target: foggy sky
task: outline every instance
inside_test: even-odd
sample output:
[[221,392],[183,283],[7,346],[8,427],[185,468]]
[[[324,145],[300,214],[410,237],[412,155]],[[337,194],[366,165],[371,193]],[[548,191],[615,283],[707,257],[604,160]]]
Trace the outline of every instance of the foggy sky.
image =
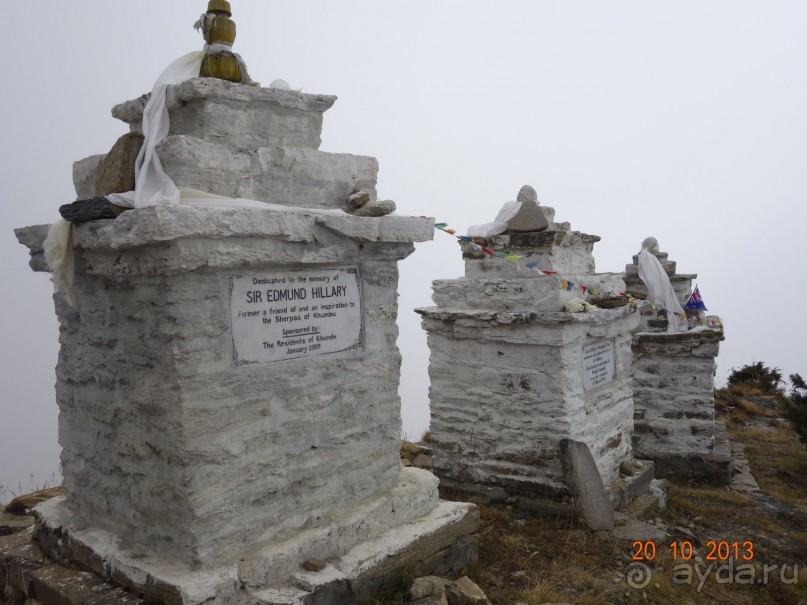
[[[803,262],[807,188],[807,54],[807,4],[798,1],[556,2],[539,1],[231,0],[238,32],[235,48],[247,61],[252,77],[266,85],[280,77],[310,93],[336,94],[340,99],[325,115],[322,150],[376,156],[380,162],[379,196],[397,201],[399,214],[434,216],[462,232],[471,224],[487,222],[526,183],[574,229],[602,236],[594,251],[598,271],[622,271],[646,236],[655,236],[682,273],[694,273],[707,307],[724,318],[727,336],[718,359],[720,383],[731,368],[760,359],[789,373],[807,372],[802,315],[805,293]],[[59,472],[54,389],[58,333],[48,277],[27,268],[27,252],[12,236],[14,227],[55,221],[59,206],[75,199],[70,173],[75,160],[107,151],[127,127],[109,116],[110,107],[148,91],[169,61],[203,44],[191,26],[207,4],[205,0],[85,0],[71,3],[28,0],[4,6],[7,63],[0,103],[3,119],[2,174],[5,196],[0,241],[4,289],[0,310],[2,393],[0,404],[0,483],[25,492]],[[421,244],[401,266],[399,313],[404,430],[415,438],[428,426],[428,351],[415,307],[430,305],[431,280],[462,276],[462,262],[454,239],[437,231],[433,242]]]

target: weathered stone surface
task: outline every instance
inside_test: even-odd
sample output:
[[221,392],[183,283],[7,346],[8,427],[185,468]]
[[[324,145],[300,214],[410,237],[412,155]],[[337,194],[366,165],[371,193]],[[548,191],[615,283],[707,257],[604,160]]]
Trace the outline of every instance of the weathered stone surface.
[[560,445],[562,466],[567,480],[574,490],[581,513],[588,527],[594,531],[609,531],[614,528],[614,514],[606,494],[604,485],[595,461],[588,447],[585,443],[563,438]]
[[[232,268],[246,262],[253,265],[293,254],[300,254],[309,262],[327,263],[355,258],[358,247],[344,242],[344,237],[360,242],[400,244],[400,248],[388,246],[383,250],[367,249],[370,254],[403,258],[414,250],[410,242],[429,241],[433,236],[433,219],[393,216],[374,218],[355,217],[339,212],[326,212],[309,209],[269,206],[265,209],[247,208],[203,208],[184,205],[149,207],[125,212],[113,221],[97,221],[73,228],[74,243],[86,259],[88,254],[97,255],[84,269],[96,274],[126,275],[157,272],[168,275],[208,267]],[[49,224],[15,229],[18,241],[30,249],[32,270],[48,271],[41,249]],[[217,242],[208,257],[199,257],[199,238]],[[284,250],[256,245],[256,238],[266,238]],[[118,257],[115,250],[132,250],[131,256]],[[319,247],[314,244],[315,238],[324,244]],[[166,256],[166,247],[172,252]]]
[[632,461],[623,461],[620,466],[620,472],[625,475],[632,476],[636,474],[637,469],[634,465]]
[[441,596],[445,595],[446,589],[453,581],[436,576],[425,576],[414,579],[409,591],[410,600],[415,601],[430,596]]
[[[488,276],[434,281],[432,298],[435,304],[444,308],[473,309],[483,309],[499,311],[511,311],[521,309],[529,309],[536,312],[558,312],[562,310],[566,302],[579,296],[579,292],[570,292],[560,286],[561,276],[548,275],[544,276],[522,269],[520,273],[510,274],[505,277]],[[614,290],[625,285],[617,274],[599,274],[585,281],[592,286],[605,290]]]
[[387,200],[381,200],[367,203],[352,211],[351,214],[362,217],[378,217],[387,215],[393,213],[396,209],[395,201]]
[[29,598],[34,596],[32,572],[45,564],[45,560],[41,552],[31,540],[32,531],[30,529],[7,536],[0,536],[0,598],[6,598],[13,603],[12,597],[17,596],[22,599]]
[[95,185],[96,174],[99,166],[105,155],[100,155],[94,155],[75,162],[73,165],[73,182],[78,199],[88,199],[96,196]]
[[475,238],[476,243],[493,249],[522,256],[518,263],[489,255],[465,254],[465,276],[469,278],[482,277],[514,277],[522,275],[528,271],[522,268],[527,263],[536,262],[542,270],[571,275],[592,275],[595,269],[593,246],[601,237],[574,231],[539,231],[541,232],[511,233],[485,238]]
[[641,496],[649,492],[650,487],[655,475],[655,462],[646,460],[641,462],[641,467],[635,466],[641,461],[633,460],[635,472],[632,476],[621,475],[619,480],[611,482],[606,488],[606,493],[611,504],[614,510],[619,510],[629,506],[632,501]]
[[420,599],[407,601],[410,603],[417,605],[448,605],[448,601],[447,597],[445,593],[439,595],[433,595],[424,597]]
[[[318,149],[321,142],[323,114],[336,100],[335,96],[309,94],[276,88],[264,88],[240,85],[213,78],[190,79],[168,89],[166,100],[170,121],[170,135],[192,135],[210,142],[253,150],[264,147],[295,147]],[[136,99],[120,104],[112,109],[112,116],[129,124],[132,130],[140,131],[143,110],[150,95],[144,95]]]
[[642,249],[650,252],[654,254],[659,253],[659,245],[658,240],[654,237],[649,237],[642,241]]
[[315,558],[310,559],[306,560],[303,566],[308,571],[315,572],[319,572],[325,569],[327,565],[325,561]]
[[[642,249],[647,248],[658,259],[668,276],[676,296],[681,306],[687,303],[692,290],[692,281],[697,278],[697,274],[676,274],[676,262],[669,260],[668,253],[659,251],[657,241],[652,237],[642,241]],[[626,289],[634,295],[644,299],[647,295],[647,288],[638,275],[638,253],[632,257],[632,264],[626,265],[625,276]],[[656,315],[648,309],[645,313],[645,317],[641,329],[643,331],[666,331],[666,323],[657,330],[653,330],[650,321]]]
[[449,605],[491,605],[484,592],[471,580],[466,576],[464,576],[448,585],[446,589]]
[[528,195],[524,193],[524,187],[519,194],[519,201],[521,201],[521,206],[517,214],[507,223],[507,232],[533,232],[542,231],[548,229],[549,224],[545,216],[538,206],[534,190]]
[[[61,344],[57,381],[65,497],[38,505],[37,540],[54,558],[85,567],[166,605],[207,605],[350,603],[367,599],[407,568],[422,573],[457,573],[475,559],[478,512],[472,504],[439,502],[436,476],[416,468],[400,469],[399,352],[397,348],[397,263],[433,235],[433,220],[404,217],[354,217],[341,210],[350,192],[362,188],[374,206],[377,163],[374,158],[317,152],[322,114],[335,99],[278,90],[251,89],[209,79],[182,83],[167,92],[172,131],[156,151],[175,184],[226,196],[268,201],[265,208],[205,208],[177,205],[131,210],[114,219],[73,226],[76,307],[70,309],[60,295],[55,297]],[[50,600],[63,599],[61,570],[47,569],[37,579]],[[137,131],[146,97],[114,110]],[[344,349],[319,343],[337,334],[320,330],[319,318],[331,332],[347,324],[351,335]],[[98,166],[90,160],[77,167],[77,187],[88,189]],[[39,255],[41,229],[29,227],[18,235]],[[240,357],[239,348],[279,350],[279,355]]]
[[[342,574],[333,586],[318,584],[308,592],[340,590],[347,584],[355,594],[368,592],[411,561],[441,571],[466,566],[476,553],[472,534],[479,516],[467,505],[438,505],[436,477],[422,470],[399,468],[400,422],[397,386],[400,356],[395,345],[397,262],[412,251],[412,239],[432,237],[431,220],[398,217],[358,218],[339,213],[287,208],[225,209],[172,206],[129,211],[115,220],[75,226],[77,309],[70,309],[57,297],[57,311],[63,326],[56,398],[62,408],[60,434],[65,493],[75,508],[60,502],[42,504],[42,542],[58,556],[79,562],[128,586],[141,587],[169,603],[200,603],[216,595],[225,603],[238,583],[258,592],[268,586],[303,581],[299,571],[307,559],[320,558],[330,562],[319,574],[327,581],[331,566]],[[281,264],[299,268],[330,266],[336,261],[359,267],[364,351],[329,355],[327,361],[300,359],[234,368],[226,283],[230,271],[259,272]]]
[[517,195],[517,202],[532,202],[538,205],[538,200],[537,193],[533,187],[529,185],[524,185],[519,191]]
[[32,572],[34,590],[37,599],[49,605],[140,605],[145,602],[140,598],[113,585],[90,573],[64,567],[51,563]]
[[241,198],[297,207],[341,209],[350,193],[356,189],[371,191],[374,200],[378,168],[378,162],[372,157],[321,152],[313,149],[292,147],[278,147],[253,149],[226,146],[187,135],[173,135],[165,139],[157,148],[165,171],[178,185],[228,197]]
[[[627,307],[587,314],[550,313],[469,309],[463,299],[446,291],[443,306],[420,309],[431,353],[430,363],[433,461],[435,471],[442,479],[500,487],[526,497],[568,495],[559,460],[558,442],[563,436],[590,442],[601,473],[607,482],[617,479],[619,463],[631,453],[632,404],[630,379],[630,332],[638,320]],[[609,388],[585,392],[583,388],[582,348],[593,338],[614,339],[615,379]],[[491,307],[507,298],[490,296]],[[468,287],[468,300],[474,288]],[[435,283],[436,296],[441,286]]]
[[666,544],[669,539],[669,535],[665,532],[654,525],[638,520],[631,520],[629,519],[625,525],[613,528],[612,534],[618,541],[629,542],[640,541],[644,542],[648,541],[652,541],[659,545]]
[[63,219],[75,224],[97,220],[113,219],[117,217],[124,209],[111,203],[104,197],[96,197],[91,199],[78,201],[60,206],[59,212]]
[[681,474],[669,462],[676,457],[682,460],[682,469],[688,465],[683,461],[712,455],[715,447],[714,390],[715,359],[724,336],[722,332],[708,331],[692,331],[683,333],[639,333],[634,336],[633,350],[634,402],[634,449],[637,456],[665,462],[660,470],[676,475]]
[[348,209],[353,210],[357,209],[371,201],[372,193],[368,191],[356,191],[349,196],[347,201],[347,205]]
[[105,196],[109,194],[133,191],[135,187],[135,162],[145,137],[141,133],[131,132],[121,136],[98,164],[95,174],[95,196]]
[[36,272],[45,272],[49,271],[48,265],[44,255],[44,251],[43,247],[50,225],[37,225],[28,227],[13,229],[19,243],[27,247],[30,255],[29,265],[32,270]]

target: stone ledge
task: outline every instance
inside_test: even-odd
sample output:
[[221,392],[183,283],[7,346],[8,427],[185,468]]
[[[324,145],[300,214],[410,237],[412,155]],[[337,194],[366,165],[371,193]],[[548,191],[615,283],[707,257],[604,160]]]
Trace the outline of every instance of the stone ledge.
[[635,340],[641,343],[673,344],[694,342],[696,345],[698,340],[715,341],[721,341],[725,340],[725,335],[723,331],[713,330],[705,328],[701,329],[697,329],[684,332],[671,333],[663,332],[638,332],[634,334]]
[[[262,147],[285,146],[316,149],[320,146],[324,112],[337,100],[335,96],[310,94],[274,88],[262,88],[233,83],[213,78],[194,78],[169,87],[166,92],[166,104],[170,119],[170,134],[199,136],[210,142],[222,143],[234,148],[255,149]],[[147,94],[136,99],[119,104],[112,109],[112,116],[129,124],[132,131],[141,131],[143,110],[151,94]]]
[[356,189],[368,190],[371,200],[375,202],[378,162],[373,157],[341,153],[330,153],[313,149],[276,144],[265,144],[252,148],[223,144],[219,141],[204,140],[192,135],[170,135],[157,146],[157,152],[166,173],[177,185],[232,198],[240,198],[300,207],[338,209],[346,205],[348,197]]
[[[280,107],[323,113],[331,107],[338,98],[333,95],[318,95],[276,88],[258,87],[227,82],[216,78],[192,78],[169,88],[166,101],[169,110],[186,102],[210,98],[214,96],[220,99],[242,103],[270,103]],[[144,108],[150,97],[150,93],[146,93],[138,98],[120,103],[112,108],[111,113],[113,117],[127,123],[139,122],[142,118]]]
[[21,602],[40,602],[44,604],[75,605],[141,605],[145,602],[140,597],[103,580],[95,574],[62,566],[47,559],[32,538],[32,531],[28,530],[6,538],[0,538],[0,599],[5,595],[12,603]]
[[[433,237],[434,219],[391,215],[380,217],[354,217],[339,211],[325,211],[270,205],[265,208],[221,208],[201,207],[180,204],[168,206],[158,206],[124,212],[116,219],[89,222],[73,228],[74,244],[76,248],[117,251],[191,238],[219,241],[224,238],[268,238],[283,242],[313,243],[316,225],[359,242],[406,243],[430,241]],[[50,225],[36,225],[14,229],[19,242],[30,249],[30,266],[34,271],[49,272],[43,253],[43,244]]]
[[416,308],[415,312],[428,319],[439,320],[448,322],[467,321],[493,325],[534,324],[556,325],[561,324],[593,324],[608,323],[618,319],[630,317],[633,311],[632,307],[626,306],[613,309],[602,309],[588,313],[546,312],[535,312],[527,310],[496,311],[437,307],[438,306]]
[[[466,566],[475,547],[467,552],[468,536],[476,531],[479,513],[474,505],[439,502],[437,498],[437,479],[425,470],[402,469],[400,482],[386,494],[355,506],[326,522],[324,526],[303,531],[292,539],[249,549],[235,560],[195,570],[167,556],[130,550],[122,546],[118,538],[104,531],[75,529],[70,526],[71,516],[62,499],[54,499],[38,506],[35,512],[40,519],[37,537],[48,555],[60,562],[71,561],[128,588],[162,600],[171,605],[196,605],[217,597],[216,603],[228,603],[237,596],[236,586],[258,591],[271,587],[302,588],[307,593],[325,589],[334,583],[318,581],[329,577],[327,573],[314,576],[300,572],[303,561],[314,557],[326,559],[337,583],[351,582],[351,591],[359,593],[389,580],[406,562],[456,560]],[[435,563],[435,570],[424,566],[424,571],[447,571]],[[440,552],[460,547],[459,555]]]

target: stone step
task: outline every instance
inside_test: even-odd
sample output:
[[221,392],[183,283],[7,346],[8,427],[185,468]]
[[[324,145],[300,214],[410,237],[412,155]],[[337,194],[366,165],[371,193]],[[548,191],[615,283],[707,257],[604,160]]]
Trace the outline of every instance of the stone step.
[[421,575],[435,573],[455,575],[476,556],[476,538],[471,536],[478,524],[478,510],[475,506],[463,503],[441,502],[436,509],[424,517],[388,531],[376,539],[363,542],[339,557],[328,561],[325,567],[318,572],[300,571],[293,576],[291,586],[265,588],[249,593],[256,605],[303,605],[307,603],[348,603],[363,602],[374,595],[379,588],[397,577],[402,569]]
[[[676,274],[677,262],[675,261],[664,261],[661,263],[664,270],[668,276],[672,276]],[[633,278],[638,277],[638,265],[632,264],[628,264],[626,267],[626,276]]]
[[32,538],[32,531],[28,530],[0,539],[0,595],[4,595],[11,602],[41,603],[47,605],[142,605],[146,602],[140,597],[110,583],[105,581],[95,574],[62,566],[47,560]]
[[[659,261],[663,263],[668,261],[668,252],[658,252],[653,254]],[[633,264],[638,265],[639,254],[638,253],[632,256]]]

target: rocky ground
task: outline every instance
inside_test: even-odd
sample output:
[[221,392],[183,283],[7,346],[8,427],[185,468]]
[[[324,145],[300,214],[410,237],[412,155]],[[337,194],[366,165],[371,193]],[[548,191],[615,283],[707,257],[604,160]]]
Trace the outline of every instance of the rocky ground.
[[[651,530],[642,541],[619,540],[611,534],[591,532],[575,519],[541,516],[535,517],[507,507],[481,506],[479,561],[459,581],[415,577],[402,573],[398,583],[367,605],[416,603],[422,605],[463,605],[467,603],[527,605],[547,604],[620,605],[631,603],[697,605],[807,605],[807,451],[781,416],[781,400],[742,387],[718,391],[716,405],[719,416],[727,422],[735,464],[735,474],[730,486],[719,487],[685,482],[668,483],[668,502],[662,510],[652,501],[639,503],[625,516],[619,516],[618,523],[631,523],[633,518],[644,519]],[[29,534],[33,518],[20,512],[36,502],[32,500],[16,504],[17,514],[0,513],[0,536]],[[403,444],[402,463],[425,468],[432,466],[429,445]],[[52,578],[40,571],[35,579],[41,592],[46,593]],[[443,493],[444,498],[461,500],[472,499],[465,493]],[[81,605],[85,591],[78,590],[68,605]],[[100,592],[111,597],[113,587],[102,586]],[[32,599],[14,602],[38,605],[44,601]],[[70,576],[80,584],[81,571]]]
[[[510,508],[482,506],[479,562],[467,572],[494,604],[531,605],[555,604],[616,605],[637,603],[695,605],[807,605],[807,452],[782,416],[781,401],[743,387],[718,391],[716,405],[718,416],[727,422],[735,463],[735,473],[731,486],[717,487],[689,482],[668,482],[668,503],[663,510],[641,505],[630,513],[646,520],[667,538],[652,537],[639,543],[618,540],[609,535],[594,535],[578,521],[564,518],[532,517]],[[404,581],[399,592],[375,601],[375,605],[407,603]],[[461,500],[470,498],[467,494],[445,493],[444,497]]]

